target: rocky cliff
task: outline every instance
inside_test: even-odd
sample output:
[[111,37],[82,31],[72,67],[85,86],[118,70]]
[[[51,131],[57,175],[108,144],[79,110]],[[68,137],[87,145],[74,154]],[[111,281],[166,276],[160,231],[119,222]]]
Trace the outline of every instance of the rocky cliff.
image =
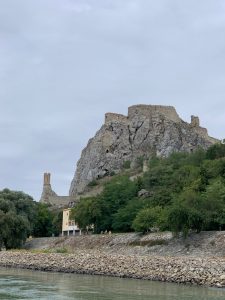
[[190,124],[181,119],[174,108],[170,106],[146,105],[137,105],[129,107],[127,116],[111,113],[105,114],[105,123],[97,133],[94,138],[90,139],[87,146],[82,152],[81,157],[77,164],[77,168],[70,189],[70,196],[75,196],[83,192],[88,183],[95,179],[103,177],[113,172],[118,173],[122,168],[125,162],[130,162],[132,167],[134,167],[139,157],[144,157],[146,160],[154,154],[158,156],[165,157],[175,151],[193,151],[199,147],[206,149],[218,140],[208,136],[207,129],[200,127],[199,121],[198,117],[192,116]]

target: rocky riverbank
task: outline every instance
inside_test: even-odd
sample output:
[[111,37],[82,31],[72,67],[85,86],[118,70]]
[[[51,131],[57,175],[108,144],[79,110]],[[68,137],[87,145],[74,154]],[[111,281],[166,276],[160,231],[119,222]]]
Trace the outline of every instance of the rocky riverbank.
[[25,251],[4,251],[0,252],[0,267],[22,268],[35,270],[46,271],[85,274],[91,274],[129,278],[152,280],[180,283],[220,287],[225,287],[225,258],[214,257],[200,258],[187,256],[177,257],[149,256],[128,255],[112,254],[96,250],[78,250],[71,254],[47,253],[36,253]]
[[101,252],[105,252],[113,254],[116,253],[123,255],[152,256],[176,256],[209,257],[225,257],[225,231],[215,231],[213,232],[202,232],[198,234],[194,233],[191,234],[185,239],[181,237],[175,238],[171,232],[161,232],[149,233],[144,235],[136,233],[106,234],[96,235],[87,235],[63,237],[37,238],[28,240],[24,247],[28,250],[49,250],[54,252],[57,249],[66,249],[70,254],[77,250],[101,250]]

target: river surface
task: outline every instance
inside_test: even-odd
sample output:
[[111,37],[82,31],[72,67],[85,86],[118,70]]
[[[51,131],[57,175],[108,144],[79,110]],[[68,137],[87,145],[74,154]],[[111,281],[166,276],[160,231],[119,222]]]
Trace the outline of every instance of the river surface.
[[14,269],[8,269],[0,268],[0,299],[40,299],[44,300],[48,299],[61,300],[65,299],[86,300],[122,300],[126,299],[133,300],[190,300],[206,300],[210,299],[214,300],[225,299],[225,290],[221,289],[187,286],[175,284],[126,279],[98,276],[94,276],[54,273],[49,273],[34,271]]

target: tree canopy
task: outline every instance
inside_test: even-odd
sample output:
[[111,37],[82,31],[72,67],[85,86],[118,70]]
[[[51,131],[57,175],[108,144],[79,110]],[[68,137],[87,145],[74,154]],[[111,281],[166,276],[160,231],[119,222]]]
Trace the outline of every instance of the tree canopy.
[[[139,177],[135,180],[131,180],[128,169],[122,174],[113,177],[113,179],[104,186],[104,190],[99,196],[86,199],[81,199],[80,203],[73,209],[73,213],[79,225],[83,228],[90,226],[94,226],[95,233],[107,230],[112,230],[117,232],[134,231],[140,231],[145,232],[155,228],[162,230],[172,230],[175,234],[182,231],[185,236],[190,230],[198,232],[202,230],[212,230],[225,229],[225,144],[215,144],[206,151],[199,149],[192,153],[173,153],[167,158],[162,158],[154,157],[149,160],[149,170],[141,177]],[[149,192],[149,196],[145,198],[138,197],[138,191],[143,188]]]
[[20,247],[27,237],[32,232],[33,228],[33,221],[36,216],[36,205],[32,198],[28,195],[22,192],[10,191],[9,189],[5,189],[0,192],[0,250],[3,245],[7,249],[15,248]]
[[17,248],[21,247],[26,240],[29,235],[39,237],[46,236],[50,236],[53,234],[57,235],[61,233],[62,217],[62,211],[50,211],[48,206],[45,204],[35,202],[32,197],[22,192],[18,191],[12,191],[8,189],[3,189],[5,190],[0,191],[0,251],[3,246],[7,249]]

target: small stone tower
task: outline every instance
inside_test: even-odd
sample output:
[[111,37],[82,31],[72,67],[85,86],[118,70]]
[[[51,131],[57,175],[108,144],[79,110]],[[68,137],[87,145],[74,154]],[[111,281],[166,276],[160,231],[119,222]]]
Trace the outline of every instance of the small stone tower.
[[41,197],[40,202],[45,203],[50,203],[49,198],[53,196],[57,196],[57,194],[53,191],[51,187],[50,180],[51,174],[49,173],[44,173],[43,189]]
[[194,127],[200,127],[200,122],[199,117],[195,116],[192,115],[191,118],[191,126]]

